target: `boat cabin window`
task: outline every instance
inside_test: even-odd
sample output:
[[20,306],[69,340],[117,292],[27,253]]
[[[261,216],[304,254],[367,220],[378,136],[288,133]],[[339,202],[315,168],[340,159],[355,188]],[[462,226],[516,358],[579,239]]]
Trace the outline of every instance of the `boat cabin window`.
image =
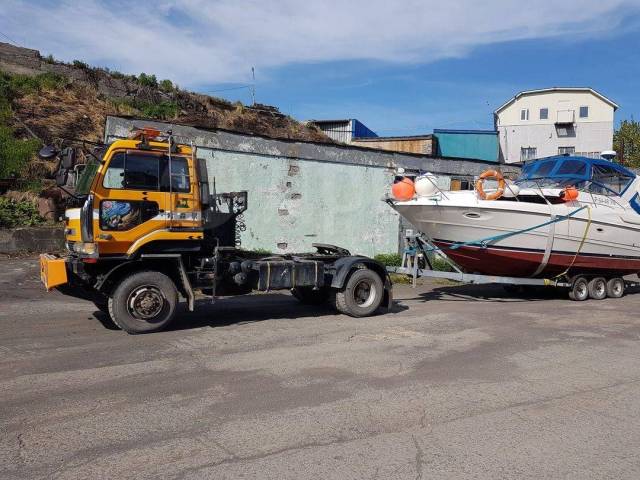
[[618,170],[616,168],[605,165],[594,164],[592,174],[592,182],[588,189],[594,193],[609,194],[621,194],[633,180],[633,178]]
[[634,181],[635,177],[632,173],[620,166],[606,162],[574,157],[557,157],[552,159],[533,162],[524,166],[521,174],[517,182],[521,188],[563,188],[567,186],[572,186],[595,193],[605,195],[620,195]]
[[581,176],[585,175],[587,170],[587,166],[584,161],[576,160],[565,160],[561,164],[556,173],[560,175],[577,175]]

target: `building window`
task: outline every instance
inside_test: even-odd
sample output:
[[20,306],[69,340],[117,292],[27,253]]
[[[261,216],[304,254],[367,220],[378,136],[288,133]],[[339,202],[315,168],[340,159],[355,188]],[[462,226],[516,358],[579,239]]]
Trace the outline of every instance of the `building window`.
[[568,146],[564,147],[558,147],[558,154],[561,155],[571,155],[575,154],[575,147],[571,146]]
[[536,158],[537,154],[537,148],[535,147],[522,147],[521,150],[521,161],[526,161],[531,160]]
[[579,117],[582,118],[588,118],[589,114],[589,107],[587,106],[581,106],[579,110]]
[[527,109],[522,109],[521,112],[521,120],[529,120],[529,110]]
[[547,120],[548,118],[548,108],[541,108],[540,111],[540,120]]

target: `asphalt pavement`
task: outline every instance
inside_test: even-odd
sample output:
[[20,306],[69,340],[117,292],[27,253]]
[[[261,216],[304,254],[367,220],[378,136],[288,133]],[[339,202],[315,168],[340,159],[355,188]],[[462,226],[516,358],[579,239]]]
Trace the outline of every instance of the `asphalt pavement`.
[[354,319],[325,308],[302,306],[288,294],[263,294],[223,299],[212,305],[202,299],[195,313],[182,310],[173,330],[134,337],[116,329],[92,304],[44,291],[39,282],[36,259],[0,259],[0,479],[156,478],[217,479],[538,479],[640,479],[640,293],[600,301],[572,302],[555,290],[536,290],[513,297],[498,286],[471,286],[431,283],[415,288],[397,286],[394,311],[370,318]]

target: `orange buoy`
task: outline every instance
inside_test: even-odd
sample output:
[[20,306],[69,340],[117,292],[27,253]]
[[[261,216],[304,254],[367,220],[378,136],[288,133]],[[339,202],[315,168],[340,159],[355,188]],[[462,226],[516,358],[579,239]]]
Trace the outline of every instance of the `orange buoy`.
[[578,198],[579,192],[574,186],[567,186],[561,194],[562,199],[567,202],[576,200]]
[[415,187],[414,183],[409,177],[404,177],[392,185],[392,194],[394,198],[398,200],[403,201],[409,200],[413,198],[415,194]]

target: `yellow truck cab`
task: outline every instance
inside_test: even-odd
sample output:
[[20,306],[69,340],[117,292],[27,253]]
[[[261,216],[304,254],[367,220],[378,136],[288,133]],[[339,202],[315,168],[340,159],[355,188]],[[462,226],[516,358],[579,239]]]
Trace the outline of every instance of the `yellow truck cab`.
[[47,290],[55,288],[66,294],[91,300],[121,328],[131,334],[161,330],[172,321],[179,296],[187,300],[189,310],[194,310],[197,291],[212,296],[249,293],[253,290],[290,289],[296,298],[306,303],[319,303],[332,299],[339,310],[353,316],[371,315],[382,305],[391,306],[391,284],[383,266],[369,258],[351,255],[348,251],[331,245],[315,244],[316,253],[267,256],[240,250],[236,218],[247,209],[247,191],[218,193],[209,181],[205,161],[197,159],[195,147],[177,143],[171,133],[162,133],[154,128],[134,129],[129,138],[114,141],[79,169],[60,151],[60,170],[56,176],[59,184],[66,184],[70,171],[81,171],[75,180],[73,196],[75,205],[65,211],[64,220],[67,253],[63,256],[44,254],[40,256],[41,278]]

